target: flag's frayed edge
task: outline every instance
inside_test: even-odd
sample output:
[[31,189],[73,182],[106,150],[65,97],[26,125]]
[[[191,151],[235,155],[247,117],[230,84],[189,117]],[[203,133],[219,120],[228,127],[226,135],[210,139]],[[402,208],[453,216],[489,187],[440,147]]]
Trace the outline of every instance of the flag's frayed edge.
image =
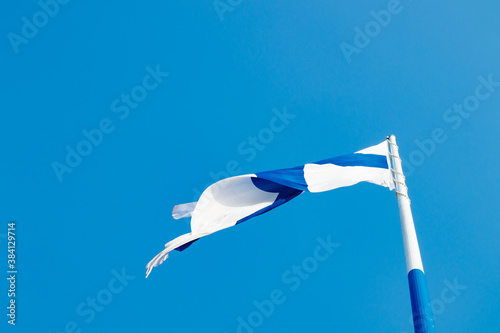
[[199,238],[203,236],[198,235],[194,235],[191,233],[186,233],[165,244],[165,249],[153,258],[146,266],[147,270],[146,277],[147,278],[153,268],[160,265],[168,258],[168,254],[173,250],[182,246]]

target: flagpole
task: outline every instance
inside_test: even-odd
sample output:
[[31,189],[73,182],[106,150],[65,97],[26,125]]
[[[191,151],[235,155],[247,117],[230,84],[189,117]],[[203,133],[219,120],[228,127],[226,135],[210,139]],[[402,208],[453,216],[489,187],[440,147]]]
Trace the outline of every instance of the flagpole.
[[409,285],[412,310],[415,333],[435,333],[434,321],[425,277],[418,244],[412,215],[410,205],[410,200],[408,196],[408,191],[404,177],[395,136],[391,135],[388,139],[388,143],[392,167],[391,169],[395,183],[396,189],[396,195],[399,209],[403,239]]

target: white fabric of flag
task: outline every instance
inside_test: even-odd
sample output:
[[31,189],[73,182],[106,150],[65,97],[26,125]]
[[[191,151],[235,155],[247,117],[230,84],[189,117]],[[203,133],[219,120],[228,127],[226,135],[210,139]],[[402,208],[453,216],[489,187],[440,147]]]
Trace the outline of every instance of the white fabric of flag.
[[165,261],[172,250],[182,251],[200,238],[221,230],[235,225],[280,206],[304,192],[321,192],[352,185],[362,182],[368,182],[394,189],[394,181],[391,173],[388,147],[388,143],[385,141],[377,145],[362,150],[352,154],[335,157],[297,167],[231,177],[215,183],[207,188],[202,194],[197,202],[178,205],[173,208],[172,216],[176,219],[191,217],[191,232],[180,236],[169,242],[165,245],[165,249],[156,256],[148,263],[146,277],[150,274],[151,270]]

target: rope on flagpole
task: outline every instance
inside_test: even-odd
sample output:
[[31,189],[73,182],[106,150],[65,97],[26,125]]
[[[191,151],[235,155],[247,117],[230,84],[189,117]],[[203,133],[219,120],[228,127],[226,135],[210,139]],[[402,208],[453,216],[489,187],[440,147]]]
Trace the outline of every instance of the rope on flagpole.
[[408,195],[406,194],[408,192],[408,188],[406,184],[404,182],[405,179],[403,174],[398,172],[395,170],[391,168],[390,169],[391,171],[400,175],[403,179],[403,181],[400,181],[395,178],[393,173],[392,177],[395,183],[396,183],[402,186],[406,189],[406,193],[405,193],[398,191],[398,189],[395,189],[396,197],[398,194],[406,198],[411,205],[411,201]]
[[399,192],[400,191],[395,190],[396,195],[398,195],[398,194],[406,198],[411,205],[411,201],[408,196],[403,193]]
[[[396,170],[391,167],[390,168],[390,169],[392,173],[392,177],[395,183],[401,185],[395,189],[396,197],[399,195],[407,199],[411,205],[411,201],[407,193],[408,193],[408,188],[404,181],[405,181],[405,177],[403,173]],[[398,159],[402,165],[402,160],[399,155],[399,149],[398,145],[392,142],[388,136],[387,138],[387,142],[391,145],[397,150],[395,154],[393,154],[390,149],[388,153],[393,159]],[[402,181],[398,180],[396,174],[402,179]],[[401,191],[401,186],[404,187],[405,191]]]
[[395,182],[405,187],[407,191],[408,189],[408,188],[404,182],[397,180],[397,179],[393,177],[395,176],[392,177]]
[[393,157],[394,158],[396,158],[400,160],[401,162],[401,158],[400,157],[389,152],[389,155]]
[[401,173],[396,170],[395,170],[392,168],[389,169],[394,173],[398,174],[399,175],[403,178],[404,181],[405,179],[405,178],[404,174]]

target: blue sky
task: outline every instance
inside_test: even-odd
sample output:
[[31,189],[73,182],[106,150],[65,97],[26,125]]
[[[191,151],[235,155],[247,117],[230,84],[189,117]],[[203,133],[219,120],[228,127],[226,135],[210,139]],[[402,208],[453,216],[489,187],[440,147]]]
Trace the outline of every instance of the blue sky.
[[[2,330],[25,332],[239,332],[296,332],[411,332],[409,295],[397,205],[394,192],[368,183],[324,193],[305,194],[270,213],[202,239],[183,253],[174,253],[145,280],[145,265],[168,241],[190,229],[187,223],[170,218],[173,205],[197,200],[197,194],[218,177],[283,168],[353,152],[380,142],[395,133],[405,162],[409,192],[438,332],[496,332],[500,328],[499,269],[498,157],[500,114],[500,27],[498,2],[364,1],[353,3],[268,1],[258,3],[247,1],[156,3],[53,2],[41,0],[1,4],[2,108],[0,125],[1,183],[0,238],[3,256],[1,266],[7,271],[6,233],[9,220],[17,220],[17,321],[14,329],[2,313]],[[293,273],[293,266],[309,261],[318,245],[318,238],[338,245],[307,277]],[[8,283],[2,283],[2,307],[6,313]],[[68,152],[79,150],[86,156],[67,158]]]

